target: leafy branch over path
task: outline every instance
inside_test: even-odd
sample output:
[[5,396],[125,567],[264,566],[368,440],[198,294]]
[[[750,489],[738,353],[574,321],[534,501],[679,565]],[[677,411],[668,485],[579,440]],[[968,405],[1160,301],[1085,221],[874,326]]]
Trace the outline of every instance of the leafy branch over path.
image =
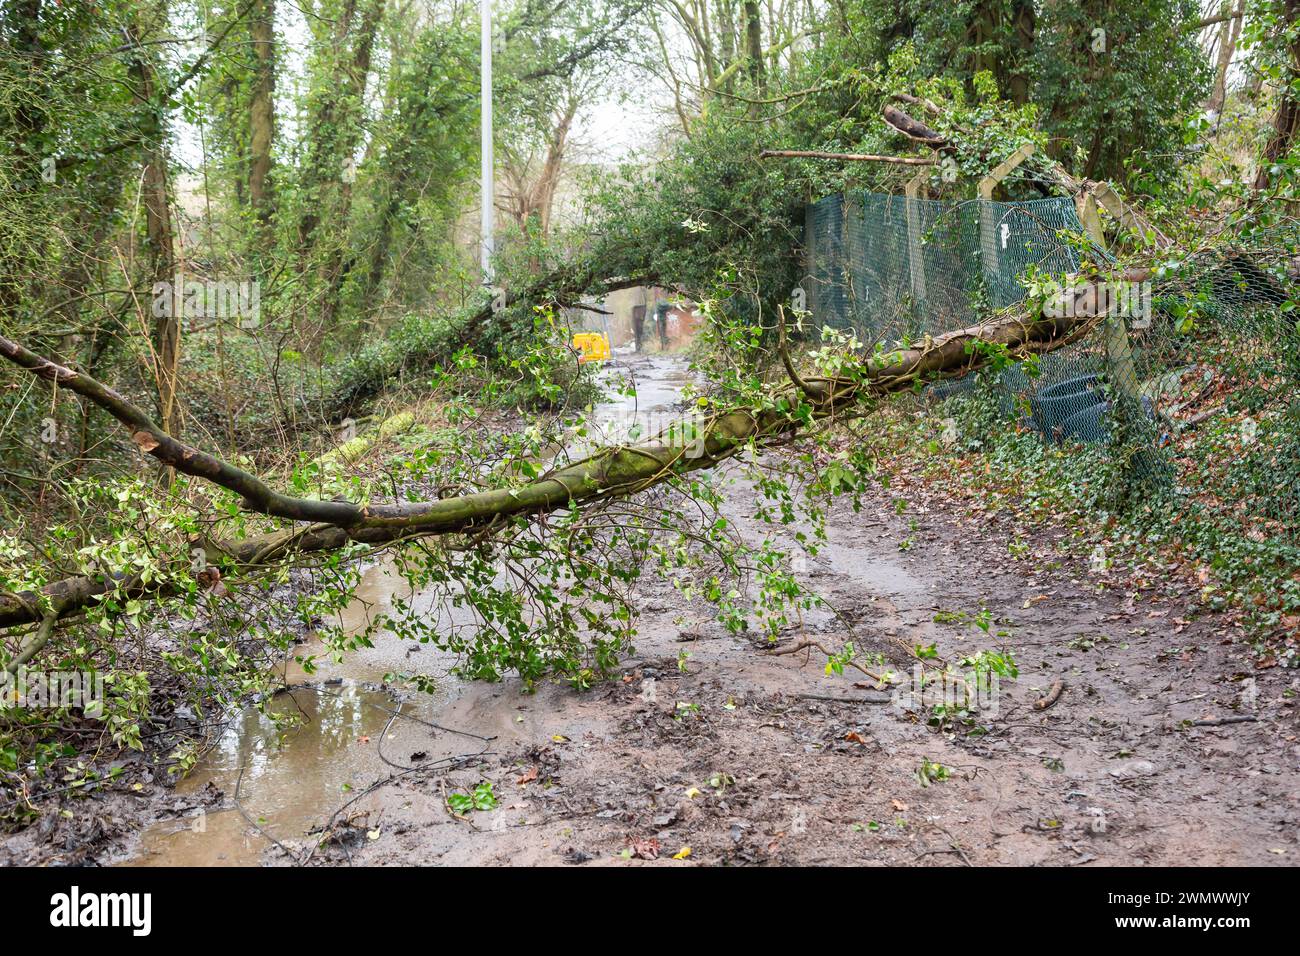
[[[244,511],[308,524],[299,528],[241,540],[208,542],[203,546],[212,562],[229,561],[246,570],[269,566],[294,554],[339,550],[351,542],[381,544],[410,538],[485,531],[512,517],[542,513],[602,497],[634,495],[675,475],[715,466],[742,451],[791,436],[811,422],[832,417],[874,397],[911,388],[928,381],[965,375],[1000,354],[1017,357],[1049,351],[1077,340],[1094,326],[1098,317],[1083,299],[1063,317],[1051,318],[1022,311],[997,314],[983,323],[925,339],[913,346],[872,354],[832,376],[805,376],[776,389],[761,406],[722,408],[696,421],[679,421],[637,444],[612,445],[517,488],[495,489],[430,501],[375,503],[318,500],[281,494],[249,472],[167,435],[148,415],[106,384],[34,353],[16,341],[0,336],[0,355],[24,369],[94,403],[127,427],[137,448],[180,473],[199,478],[240,494]],[[115,591],[131,596],[162,596],[170,586],[164,581],[75,575],[46,585],[39,593],[0,594],[0,629],[38,622],[51,613],[63,618],[91,605],[99,596]]]

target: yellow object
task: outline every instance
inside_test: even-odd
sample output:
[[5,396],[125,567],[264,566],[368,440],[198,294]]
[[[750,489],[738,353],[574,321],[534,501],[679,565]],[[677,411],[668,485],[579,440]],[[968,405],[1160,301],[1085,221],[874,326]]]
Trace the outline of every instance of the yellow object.
[[610,355],[609,341],[603,333],[593,332],[582,332],[574,334],[573,341],[573,347],[579,354],[578,360],[579,364],[591,361],[601,361],[609,359]]

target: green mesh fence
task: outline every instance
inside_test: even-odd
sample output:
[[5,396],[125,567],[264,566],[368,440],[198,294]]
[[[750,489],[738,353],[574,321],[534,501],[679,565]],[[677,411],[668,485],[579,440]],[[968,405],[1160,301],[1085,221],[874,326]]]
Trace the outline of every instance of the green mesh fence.
[[821,324],[855,331],[863,341],[891,340],[960,327],[988,309],[1013,305],[1025,296],[1020,277],[1032,270],[1055,274],[1077,271],[1080,259],[1062,234],[1083,232],[1070,198],[1053,198],[1014,203],[977,200],[957,203],[866,193],[829,197],[807,207],[808,297],[814,318]]
[[[1021,368],[933,384],[925,392],[935,402],[978,390],[994,399],[1005,426],[1055,448],[1079,450],[1081,481],[1090,479],[1089,468],[1108,468],[1132,489],[1159,489],[1167,512],[1201,516],[1180,531],[1194,535],[1193,525],[1236,537],[1250,560],[1290,563],[1286,601],[1300,609],[1300,414],[1300,291],[1300,230],[1292,228],[1192,257],[1169,256],[1171,268],[1148,284],[1128,290],[1122,317],[1105,324],[1080,341],[1042,357],[1038,374],[1032,378]],[[1081,243],[1083,230],[1070,197],[1017,202],[909,200],[905,197],[858,193],[826,198],[807,207],[805,294],[814,325],[852,331],[865,346],[892,344],[968,325],[983,313],[1022,301],[1031,277],[1078,272],[1081,255],[1109,257]]]
[[[1079,238],[1084,232],[1070,197],[1013,202],[975,200],[952,202],[867,193],[827,197],[807,210],[808,300],[816,324],[853,332],[865,345],[890,344],[969,325],[986,312],[1014,305],[1025,297],[1027,276],[1063,276],[1080,270]],[[1075,437],[1090,442],[1107,442],[1111,407],[1105,385],[1123,382],[1126,394],[1135,395],[1134,373],[1109,363],[1106,337],[1097,336],[1044,357],[1033,381],[1017,368],[1006,371],[999,381],[1003,411],[1009,416],[1019,412],[1026,425],[1057,441]],[[972,389],[974,377],[932,386],[931,395],[940,398]],[[1147,454],[1137,465],[1157,476],[1159,465]],[[1154,446],[1156,436],[1149,434],[1147,444]]]

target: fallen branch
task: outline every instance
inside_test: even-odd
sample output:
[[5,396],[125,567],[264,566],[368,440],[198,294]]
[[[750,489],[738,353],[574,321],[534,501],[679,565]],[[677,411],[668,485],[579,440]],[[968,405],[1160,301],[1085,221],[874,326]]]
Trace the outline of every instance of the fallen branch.
[[1258,718],[1253,715],[1231,715],[1223,717],[1200,719],[1191,722],[1191,726],[1198,727],[1212,727],[1235,724],[1257,722]]
[[1175,420],[1175,424],[1181,429],[1185,429],[1194,427],[1222,412],[1227,408],[1226,404],[1219,404],[1195,414],[1186,419],[1180,420]]
[[886,104],[882,110],[884,120],[891,128],[915,142],[921,143],[933,149],[939,149],[949,145],[948,139],[941,134],[896,107]]
[[877,162],[889,164],[926,166],[935,164],[935,160],[922,157],[905,157],[870,154],[855,154],[808,150],[783,150],[763,149],[759,155],[759,159],[774,158],[808,158],[855,162]]
[[[1046,174],[1050,181],[1069,194],[1076,197],[1090,195],[1124,227],[1136,233],[1158,249],[1172,248],[1173,241],[1158,228],[1138,207],[1124,201],[1109,183],[1078,178],[1069,173],[1059,162],[1048,160]],[[950,149],[954,146],[950,140],[900,109],[887,104],[883,109],[884,120],[891,128],[913,140],[935,149]],[[905,94],[896,94],[893,99],[919,106],[936,116],[944,116],[943,109],[932,101]]]
[[787,329],[783,307],[778,305],[778,350],[788,377],[805,395],[814,398],[818,397],[803,380],[799,374],[789,353],[788,344]]
[[36,632],[30,640],[22,645],[17,654],[5,665],[4,674],[6,680],[29,662],[49,641],[54,631],[58,618],[58,613],[49,612],[44,615]]
[[[833,417],[864,401],[939,379],[961,376],[984,365],[994,353],[1023,357],[1056,349],[1079,339],[1095,325],[1099,315],[1081,291],[1074,305],[1055,318],[1014,311],[892,351],[871,354],[839,376],[803,377],[803,389],[793,384],[777,391],[762,406],[722,409],[696,423],[676,422],[636,445],[610,446],[524,485],[425,501],[368,504],[298,498],[281,494],[250,473],[166,435],[144,412],[92,376],[65,368],[0,335],[0,355],[33,374],[76,393],[108,412],[128,429],[138,450],[181,472],[239,493],[245,510],[307,524],[255,538],[205,543],[210,562],[252,571],[282,561],[290,555],[337,550],[352,542],[374,545],[419,537],[475,532],[511,518],[558,510],[586,501],[629,496],[682,474],[715,466],[747,449],[785,440],[809,421]],[[37,593],[0,594],[0,629],[41,621],[43,605],[61,619],[91,605],[108,592],[130,597],[167,595],[176,586],[164,575],[144,580],[86,574],[55,581]],[[180,579],[189,580],[188,561],[175,569]]]
[[891,703],[893,699],[891,695],[883,694],[872,696],[842,696],[807,694],[795,694],[796,699],[824,702],[855,704],[867,704],[878,705]]
[[1053,683],[1046,694],[1033,704],[1033,709],[1037,711],[1044,711],[1054,705],[1059,699],[1064,689],[1064,683],[1062,679],[1058,678]]
[[[830,658],[836,656],[817,641],[805,640],[793,646],[776,650],[767,651],[767,656],[777,657],[791,655],[804,650],[816,649]],[[881,676],[873,673],[855,661],[847,661],[848,664],[874,680],[878,686],[887,686],[888,682]]]
[[1226,21],[1234,20],[1243,16],[1245,11],[1245,5],[1241,4],[1235,9],[1225,13],[1205,17],[1188,25],[1186,28],[1192,31],[1204,29],[1210,26],[1222,23]]
[[932,100],[905,93],[897,93],[890,96],[893,100],[921,107],[929,112],[933,115],[939,116],[943,115],[942,109]]

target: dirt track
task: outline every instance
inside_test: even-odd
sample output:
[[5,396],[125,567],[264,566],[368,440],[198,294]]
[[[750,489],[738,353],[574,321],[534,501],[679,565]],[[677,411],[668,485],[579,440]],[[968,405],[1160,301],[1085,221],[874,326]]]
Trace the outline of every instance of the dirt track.
[[[870,491],[859,514],[842,500],[829,513],[829,544],[799,572],[841,615],[809,614],[804,631],[782,635],[777,652],[811,639],[834,651],[848,639],[904,676],[913,666],[906,648],[933,645],[949,660],[1005,644],[1015,652],[1020,679],[1002,682],[998,709],[974,720],[986,733],[941,732],[885,695],[854,686],[864,675],[827,676],[819,650],[776,656],[769,644],[726,634],[705,604],[687,605],[669,584],[648,572],[640,586],[641,636],[620,680],[581,693],[556,684],[524,696],[515,680],[492,685],[444,682],[438,695],[398,701],[376,682],[388,671],[445,663],[430,648],[383,640],[277,702],[309,718],[285,743],[251,710],[240,718],[211,757],[174,791],[143,770],[146,789],[74,802],[70,819],[53,812],[0,847],[0,862],[288,863],[310,856],[311,864],[706,864],[1262,864],[1297,865],[1300,755],[1294,671],[1258,668],[1242,635],[1223,618],[1196,615],[1197,599],[1178,584],[1138,592],[1117,572],[1096,573],[1056,549],[1066,532],[1039,531],[1017,561],[1009,548],[1013,528],[903,477],[888,491]],[[452,815],[446,798],[490,781],[499,808]],[[367,576],[359,605],[380,607],[392,590],[377,567]],[[642,392],[670,402],[675,367],[664,366]],[[321,848],[309,833],[338,810],[334,839]],[[763,534],[735,503],[728,517],[748,537]],[[918,772],[926,762],[946,768],[947,778],[922,785]],[[1050,709],[1033,707],[1059,678],[1065,687]],[[991,637],[969,622],[985,606],[992,615]],[[439,760],[460,757],[459,769],[437,770]],[[1189,722],[1224,718],[1239,722],[1196,727]],[[741,488],[728,501],[749,501]]]
[[[916,527],[895,516],[892,497],[879,496],[859,514],[838,506],[829,525],[832,545],[808,566],[816,585],[855,625],[860,648],[885,653],[901,673],[910,666],[894,639],[937,648],[954,659],[990,645],[989,637],[967,623],[934,623],[939,611],[974,613],[984,603],[1009,632],[1021,669],[1019,681],[1003,683],[999,712],[983,736],[937,733],[915,715],[882,703],[843,703],[806,697],[872,697],[848,676],[826,677],[820,653],[776,657],[713,626],[675,623],[704,618],[703,608],[682,608],[670,586],[645,588],[643,635],[623,681],[583,694],[552,686],[526,698],[506,684],[495,691],[528,729],[501,736],[483,763],[437,779],[411,775],[356,804],[373,812],[357,821],[356,840],[317,855],[332,862],[501,864],[616,863],[658,855],[661,863],[688,846],[690,862],[708,864],[1296,864],[1300,858],[1295,821],[1300,810],[1295,679],[1279,669],[1256,671],[1246,646],[1210,618],[1189,621],[1187,596],[1146,592],[1133,600],[1078,563],[1035,574],[1044,559],[1012,561],[1005,536],[984,519],[939,506],[908,512]],[[501,807],[454,818],[444,806],[445,792],[491,780]],[[949,768],[950,778],[922,787],[917,772],[926,759]],[[847,636],[829,620],[810,635],[834,647]],[[1033,707],[1059,677],[1066,688],[1051,709]],[[451,706],[443,718],[451,727],[473,722],[474,713]],[[1232,716],[1258,719],[1199,728],[1184,722]],[[677,666],[682,649],[690,653],[685,674]]]

